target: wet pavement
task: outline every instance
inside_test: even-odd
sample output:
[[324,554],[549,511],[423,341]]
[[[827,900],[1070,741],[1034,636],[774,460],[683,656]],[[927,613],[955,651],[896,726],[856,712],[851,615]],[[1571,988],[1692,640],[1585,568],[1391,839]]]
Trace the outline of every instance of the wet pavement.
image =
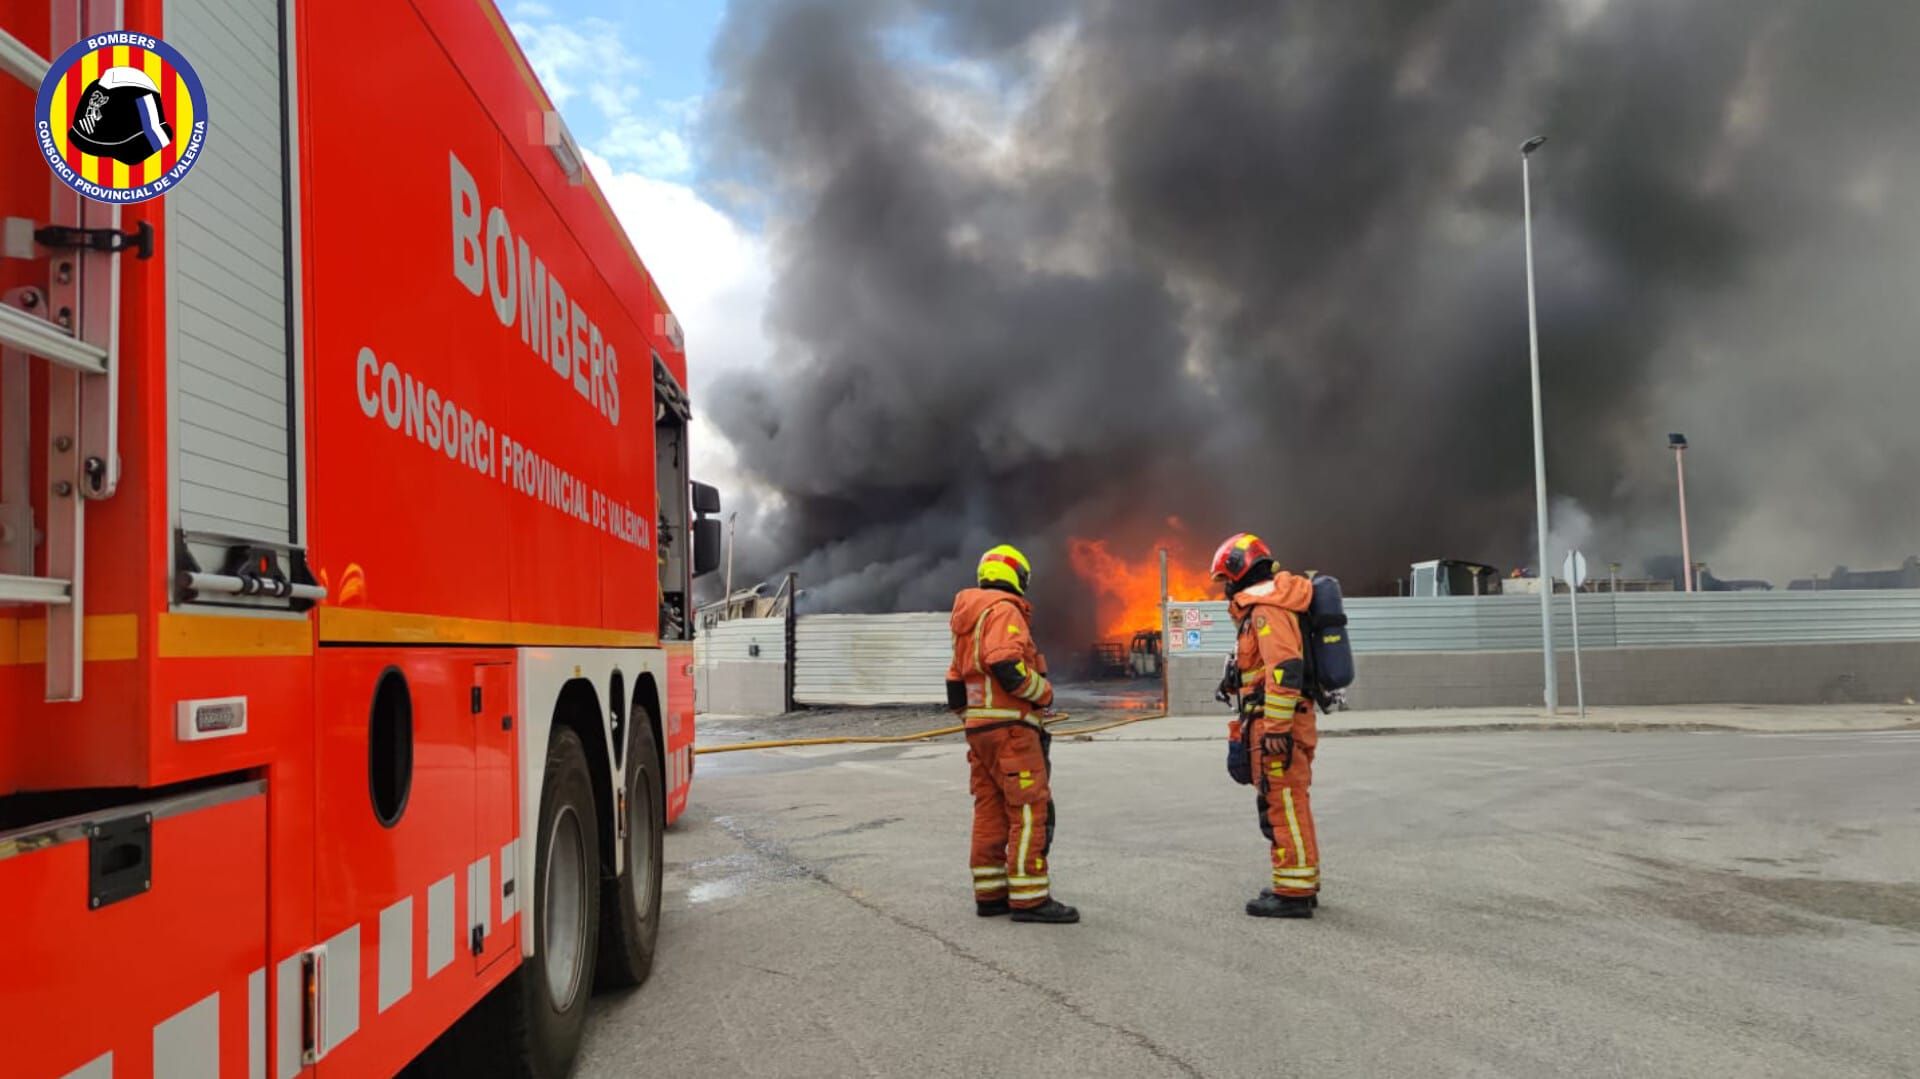
[[962,747],[951,743],[781,749],[700,757],[690,814],[669,835],[666,909],[658,971],[641,991],[597,1000],[579,1074],[729,1076],[1505,1076],[1911,1076],[1920,1073],[1920,783],[1920,732],[1674,733],[1461,733],[1342,739],[1323,745],[1315,789],[1328,885],[1320,916],[1309,923],[1250,920],[1239,909],[1261,884],[1266,863],[1248,792],[1225,780],[1218,743],[1149,741],[1056,742],[1059,839],[1051,863],[1060,897],[1083,907],[1079,927],[1024,926],[973,917],[965,867],[968,803]]

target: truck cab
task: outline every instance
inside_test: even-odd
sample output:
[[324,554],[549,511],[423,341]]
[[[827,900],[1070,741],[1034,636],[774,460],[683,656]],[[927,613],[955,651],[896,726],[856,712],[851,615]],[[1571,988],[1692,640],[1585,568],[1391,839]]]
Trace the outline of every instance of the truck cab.
[[1160,676],[1162,664],[1162,633],[1158,630],[1140,630],[1133,635],[1128,647],[1128,671],[1132,678],[1156,678]]

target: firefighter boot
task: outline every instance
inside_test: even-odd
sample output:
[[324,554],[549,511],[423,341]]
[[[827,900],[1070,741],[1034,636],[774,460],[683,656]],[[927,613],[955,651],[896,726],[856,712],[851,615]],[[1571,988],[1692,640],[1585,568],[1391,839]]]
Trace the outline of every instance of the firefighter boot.
[[[1311,908],[1317,909],[1319,905],[1317,892],[1309,897]],[[1275,895],[1271,888],[1264,888],[1261,893],[1261,898],[1264,899]]]
[[1011,916],[1013,921],[1053,924],[1070,924],[1079,922],[1079,914],[1076,908],[1059,902],[1050,898],[1046,903],[1036,907],[1013,910]]
[[976,901],[976,912],[979,917],[992,917],[1010,914],[1011,909],[1008,899],[1002,896],[1002,898],[986,901]]
[[1248,915],[1259,917],[1311,919],[1315,903],[1313,896],[1278,896],[1269,890],[1247,903],[1245,908]]

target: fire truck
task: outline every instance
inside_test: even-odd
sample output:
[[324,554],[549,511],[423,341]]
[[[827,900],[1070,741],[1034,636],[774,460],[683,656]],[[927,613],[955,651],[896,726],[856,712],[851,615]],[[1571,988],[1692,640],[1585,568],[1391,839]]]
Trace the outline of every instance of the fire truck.
[[[681,329],[491,0],[7,0],[0,7],[0,779],[0,1076],[377,1076],[417,1064],[432,1074],[557,1076],[571,1070],[592,991],[647,978],[659,932],[663,829],[685,809],[693,769],[692,580],[718,561],[718,493],[688,476],[687,363]],[[93,87],[130,87],[173,137],[146,162],[91,156],[67,127],[77,102]],[[162,196],[130,204],[82,196],[63,171],[101,187],[192,165]],[[168,67],[156,40],[187,61],[198,85]]]

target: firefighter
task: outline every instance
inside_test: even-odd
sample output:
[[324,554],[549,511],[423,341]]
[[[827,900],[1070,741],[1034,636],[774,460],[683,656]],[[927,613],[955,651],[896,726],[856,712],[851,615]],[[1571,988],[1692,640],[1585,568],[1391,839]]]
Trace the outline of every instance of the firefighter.
[[1077,909],[1052,899],[1047,864],[1056,818],[1050,792],[1050,738],[1040,719],[1054,700],[1045,662],[1033,639],[1028,589],[1031,567],[1024,554],[1004,544],[985,552],[977,567],[978,586],[957,593],[951,618],[953,657],[946,681],[949,707],[964,717],[974,806],[970,865],[978,916],[1010,914],[1013,921],[1064,924],[1079,921]]
[[1266,543],[1250,533],[1240,533],[1223,542],[1213,558],[1210,576],[1221,586],[1237,628],[1238,736],[1245,739],[1260,828],[1271,844],[1272,886],[1245,905],[1249,916],[1311,919],[1319,890],[1319,859],[1309,794],[1317,737],[1315,712],[1305,688],[1305,660],[1300,618],[1312,602],[1313,588],[1309,578],[1281,571]]

